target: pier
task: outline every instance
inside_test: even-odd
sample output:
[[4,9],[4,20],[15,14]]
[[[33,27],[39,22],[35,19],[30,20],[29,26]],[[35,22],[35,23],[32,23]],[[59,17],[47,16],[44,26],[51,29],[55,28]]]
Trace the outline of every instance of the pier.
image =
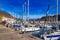
[[[2,27],[1,25],[0,30],[1,30],[0,33],[0,40],[40,40],[40,38],[37,38],[31,35],[27,34],[19,34],[19,32],[14,30],[15,29],[7,28],[4,26]],[[42,40],[42,39],[41,38],[41,40]]]

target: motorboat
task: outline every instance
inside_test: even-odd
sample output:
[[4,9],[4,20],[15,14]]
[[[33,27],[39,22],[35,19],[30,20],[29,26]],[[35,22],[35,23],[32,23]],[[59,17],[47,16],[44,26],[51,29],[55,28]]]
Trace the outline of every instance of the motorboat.
[[23,33],[24,31],[26,32],[37,31],[41,29],[39,27],[29,26],[21,26],[21,28],[20,28]]
[[21,22],[16,22],[12,24],[12,27],[15,28],[20,28],[21,26]]

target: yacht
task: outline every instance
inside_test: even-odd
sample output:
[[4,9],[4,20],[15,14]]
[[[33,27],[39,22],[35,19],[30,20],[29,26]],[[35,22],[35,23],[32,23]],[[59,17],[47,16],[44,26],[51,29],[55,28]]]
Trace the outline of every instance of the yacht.
[[60,32],[53,32],[55,33],[48,34],[44,36],[44,39],[47,40],[58,40],[60,37]]
[[[30,25],[30,23],[29,23],[29,7],[30,5],[29,5],[29,0],[28,0],[28,4],[27,5],[29,6],[26,8],[26,2],[23,4],[23,16],[26,16],[25,20],[24,20],[24,17],[23,17],[23,19],[25,22],[24,22],[25,25],[22,25],[21,28],[20,28],[23,33],[25,31],[27,32],[27,31],[36,31],[40,29],[39,27],[34,27],[33,25]],[[28,9],[28,11],[26,12],[27,9]],[[28,14],[26,15],[26,13]],[[27,20],[28,20],[28,23]],[[26,24],[28,24],[26,25]],[[25,25],[26,25],[26,26]],[[28,25],[28,26],[27,25]],[[30,25],[30,26],[29,25]]]
[[29,26],[21,26],[21,28],[20,28],[23,33],[24,31],[27,32],[31,32],[40,30],[40,28],[39,27]]

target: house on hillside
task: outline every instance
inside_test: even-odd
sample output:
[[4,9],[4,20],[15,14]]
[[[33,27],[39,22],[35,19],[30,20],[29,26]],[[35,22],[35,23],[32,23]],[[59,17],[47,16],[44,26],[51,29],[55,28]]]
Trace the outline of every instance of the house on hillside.
[[17,20],[13,18],[2,17],[2,21],[6,21],[8,23],[13,23]]

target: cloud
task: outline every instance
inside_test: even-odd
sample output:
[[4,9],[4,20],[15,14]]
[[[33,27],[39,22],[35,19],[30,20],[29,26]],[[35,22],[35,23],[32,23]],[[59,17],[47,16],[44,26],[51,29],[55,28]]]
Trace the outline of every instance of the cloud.
[[22,19],[35,19],[40,18],[45,15],[29,15],[29,17],[23,16],[24,18]]
[[31,19],[35,19],[40,18],[45,15],[30,15],[29,18]]

